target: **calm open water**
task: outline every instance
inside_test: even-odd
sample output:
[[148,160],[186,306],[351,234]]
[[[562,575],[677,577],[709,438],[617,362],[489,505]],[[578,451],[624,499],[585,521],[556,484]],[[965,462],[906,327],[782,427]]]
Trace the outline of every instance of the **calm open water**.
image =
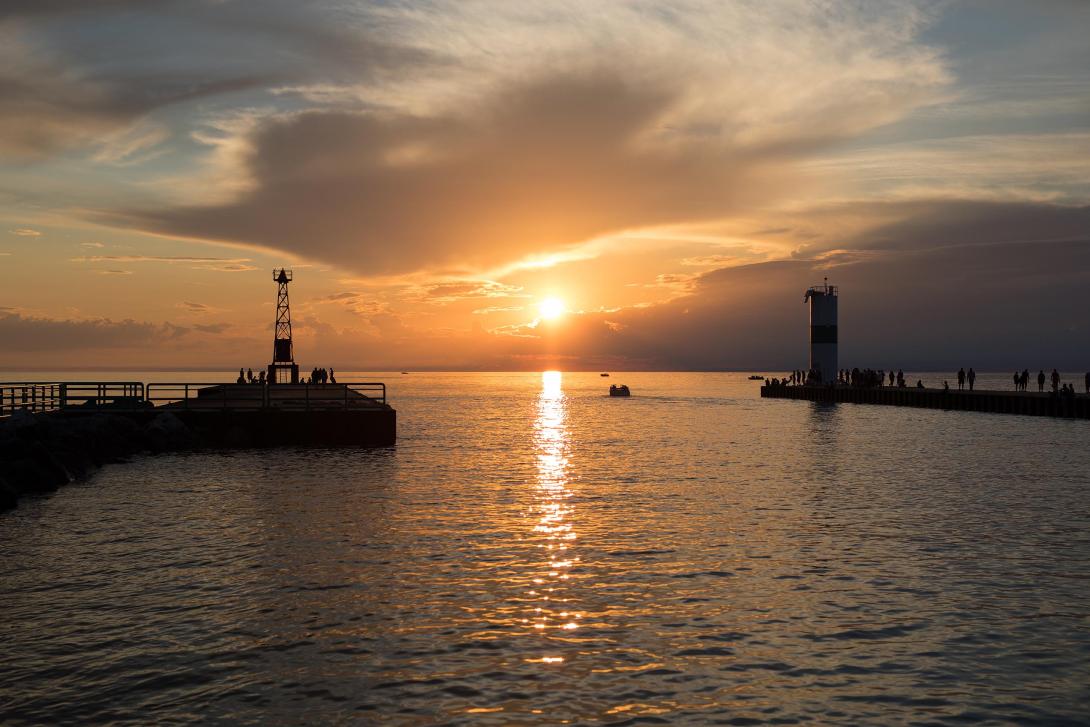
[[[104,721],[130,722],[604,724],[669,723],[1086,723],[1090,714],[1090,422],[757,399],[757,385],[742,374],[418,374],[386,376],[399,417],[399,444],[384,450],[253,451],[144,457],[102,469],[94,478],[0,516],[0,721],[11,724]],[[632,386],[629,400],[604,396],[610,382]]]

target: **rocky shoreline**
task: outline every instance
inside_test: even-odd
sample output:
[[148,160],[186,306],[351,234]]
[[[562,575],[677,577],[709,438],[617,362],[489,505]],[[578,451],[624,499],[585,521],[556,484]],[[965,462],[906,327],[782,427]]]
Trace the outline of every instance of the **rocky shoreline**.
[[199,447],[198,437],[176,416],[168,412],[135,415],[104,412],[71,413],[55,412],[40,414],[18,411],[0,424],[0,511],[14,508],[23,497],[50,493],[71,482],[86,479],[104,464],[123,461],[134,454],[185,450]]

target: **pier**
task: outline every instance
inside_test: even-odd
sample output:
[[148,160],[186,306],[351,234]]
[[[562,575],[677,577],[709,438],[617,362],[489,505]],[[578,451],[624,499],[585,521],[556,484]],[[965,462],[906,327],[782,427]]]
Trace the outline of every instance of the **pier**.
[[0,417],[9,417],[17,412],[69,418],[104,413],[126,417],[144,425],[167,413],[187,428],[193,439],[205,447],[335,446],[389,446],[396,442],[396,411],[387,403],[385,384],[378,382],[350,382],[334,384],[262,384],[103,382],[84,381],[78,382],[32,382],[0,383]]
[[72,481],[81,480],[106,463],[122,461],[135,454],[210,449],[296,447],[381,447],[396,444],[396,411],[387,403],[385,384],[372,382],[325,384],[231,384],[55,381],[0,383],[0,502],[0,511],[16,506],[22,496],[51,492]]
[[827,403],[847,403],[910,407],[942,410],[1090,419],[1090,396],[1008,391],[923,389],[917,388],[803,385],[799,386],[766,384],[761,387],[760,394],[762,398],[790,399]]

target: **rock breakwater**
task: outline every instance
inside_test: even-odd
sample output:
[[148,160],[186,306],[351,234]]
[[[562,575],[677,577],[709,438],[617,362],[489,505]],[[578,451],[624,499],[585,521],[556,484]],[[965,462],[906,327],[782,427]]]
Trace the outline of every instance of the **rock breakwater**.
[[15,507],[21,498],[53,492],[65,484],[85,479],[104,464],[122,461],[139,453],[156,453],[196,448],[199,439],[179,418],[168,412],[149,412],[136,415],[102,412],[85,413],[55,412],[40,414],[18,411],[0,423],[0,511]]

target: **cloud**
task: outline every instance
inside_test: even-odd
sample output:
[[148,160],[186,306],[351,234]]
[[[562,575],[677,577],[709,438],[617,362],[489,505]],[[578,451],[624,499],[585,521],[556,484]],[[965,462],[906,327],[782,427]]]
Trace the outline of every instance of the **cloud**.
[[196,257],[190,256],[159,256],[137,255],[111,255],[107,256],[88,256],[72,258],[72,262],[92,263],[107,262],[159,262],[172,264],[177,263],[212,263],[237,265],[243,263],[250,262],[249,258]]
[[257,13],[246,4],[203,0],[107,0],[93,4],[55,0],[13,0],[0,6],[0,153],[23,162],[36,162],[74,148],[92,148],[94,161],[122,165],[148,160],[148,151],[173,137],[171,125],[148,121],[148,116],[166,108],[307,81],[315,76],[335,79],[352,74],[357,80],[389,74],[404,67],[431,62],[431,54],[419,48],[389,45],[375,23],[344,23],[346,13],[333,6],[302,7],[286,0],[268,0]]
[[196,331],[216,335],[224,332],[230,329],[232,326],[226,323],[215,323],[213,324],[195,324],[191,327]]
[[115,321],[110,319],[68,320],[23,315],[19,313],[0,313],[0,338],[6,341],[5,349],[9,352],[33,353],[94,350],[98,349],[141,348],[174,340],[186,335],[188,329],[169,323],[155,324],[130,320]]
[[487,315],[495,313],[508,312],[516,312],[525,310],[525,306],[492,306],[473,310],[471,314],[482,315]]
[[80,243],[80,247],[92,249],[98,249],[106,247],[103,243],[98,242],[84,242]]
[[[192,70],[139,71],[140,65],[119,71],[116,62],[92,63],[90,57],[72,58],[67,42],[52,44],[42,40],[49,34],[26,33],[24,24],[0,24],[0,152],[11,161],[33,162],[75,146],[100,144],[100,161],[121,162],[165,139],[169,132],[158,127],[128,132],[128,127],[155,110],[176,104],[252,89],[265,82],[260,75],[218,77]],[[117,47],[109,43],[109,52],[120,52]],[[96,60],[109,61],[108,55]]]
[[423,286],[420,298],[429,302],[438,303],[447,303],[465,300],[485,298],[522,298],[529,297],[520,286],[487,280],[481,281],[447,282]]
[[345,291],[326,296],[323,300],[332,302],[337,301],[351,300],[359,297],[360,293],[356,292]]
[[178,303],[178,307],[191,312],[200,313],[208,312],[213,309],[204,304],[193,302],[187,302]]
[[0,21],[18,18],[24,19],[39,16],[58,15],[91,11],[96,12],[101,12],[105,10],[142,7],[157,4],[168,4],[163,0],[97,0],[93,7],[82,0],[6,0],[0,8]]
[[24,237],[38,237],[42,235],[42,233],[36,230],[28,228],[19,228],[8,231],[13,235]]
[[[438,2],[419,13],[392,6],[381,13],[390,42],[452,54],[459,60],[440,68],[413,66],[394,79],[361,79],[354,88],[306,97],[326,109],[274,112],[232,141],[242,160],[234,175],[249,187],[225,189],[219,201],[204,205],[145,207],[104,216],[99,221],[201,240],[257,245],[347,267],[368,277],[414,271],[481,273],[527,258],[571,249],[594,238],[636,228],[719,219],[801,191],[792,171],[797,161],[939,99],[949,78],[940,55],[915,40],[926,14],[893,6],[874,13],[849,4],[832,13],[803,2],[774,8],[691,3],[667,14],[624,3],[606,3],[595,15],[570,4],[542,9],[522,3],[495,5]],[[575,11],[587,22],[577,33],[569,20]],[[836,51],[829,51],[828,37],[838,37]]]
[[134,273],[132,271],[119,269],[107,269],[96,271],[100,275],[112,275],[110,276],[119,275],[131,275]]
[[258,244],[346,266],[366,275],[458,267],[483,270],[539,252],[560,250],[613,230],[720,216],[773,194],[774,165],[750,154],[697,142],[670,148],[644,145],[640,137],[653,128],[671,102],[667,89],[632,86],[614,77],[547,81],[514,90],[480,119],[470,121],[336,113],[308,113],[265,125],[255,139],[248,170],[259,186],[236,203],[136,214],[130,223],[155,231],[195,238]]
[[825,276],[840,287],[841,365],[940,371],[970,365],[987,370],[1042,367],[1081,370],[1090,354],[1090,229],[1085,223],[1088,209],[1046,205],[935,201],[885,206],[881,215],[898,217],[845,242],[859,246],[826,252],[810,258],[766,262],[712,270],[694,279],[690,293],[660,305],[570,316],[563,326],[516,328],[517,339],[501,349],[513,361],[543,363],[551,350],[564,351],[574,366],[607,360],[634,362],[661,369],[792,369],[806,364],[807,324],[802,292]]

